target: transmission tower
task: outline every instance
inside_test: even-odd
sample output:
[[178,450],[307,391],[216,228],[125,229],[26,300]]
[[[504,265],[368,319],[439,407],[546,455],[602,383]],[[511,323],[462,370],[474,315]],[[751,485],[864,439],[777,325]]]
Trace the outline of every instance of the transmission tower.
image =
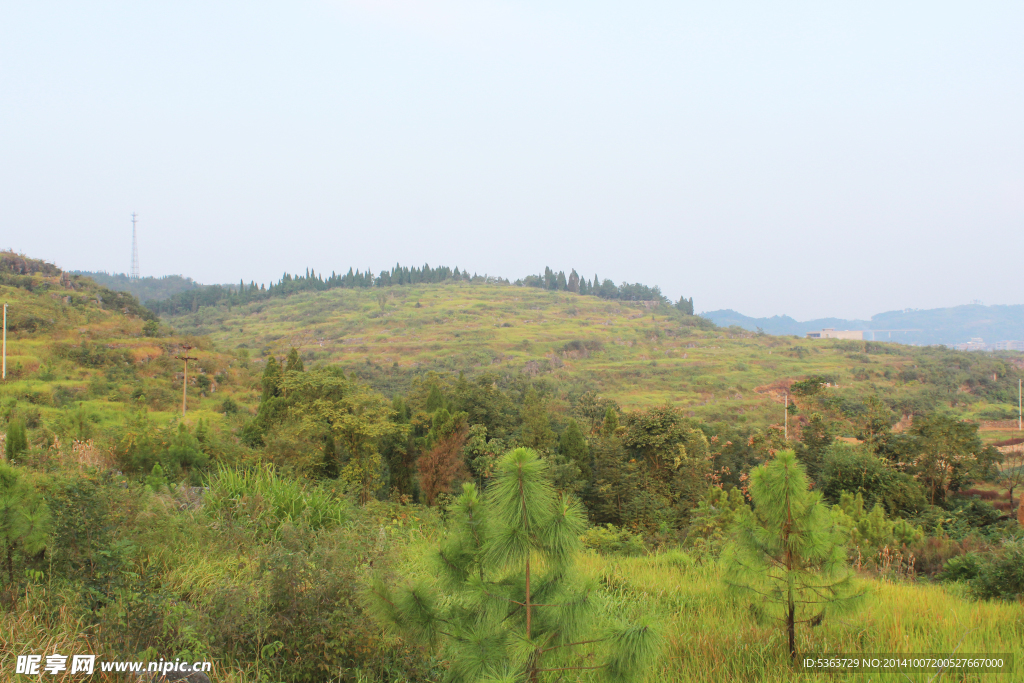
[[140,276],[139,273],[139,264],[136,229],[137,218],[137,214],[133,211],[132,216],[133,231],[132,236],[132,257],[130,277],[131,280],[138,280]]

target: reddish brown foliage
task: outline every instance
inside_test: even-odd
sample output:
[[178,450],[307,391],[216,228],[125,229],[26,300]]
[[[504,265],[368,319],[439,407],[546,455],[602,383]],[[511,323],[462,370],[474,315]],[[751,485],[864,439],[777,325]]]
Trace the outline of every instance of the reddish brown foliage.
[[425,497],[425,501],[428,506],[433,505],[438,493],[450,492],[452,483],[458,479],[468,478],[461,453],[467,438],[467,429],[461,429],[439,440],[432,449],[418,459],[418,469],[420,477],[420,487]]

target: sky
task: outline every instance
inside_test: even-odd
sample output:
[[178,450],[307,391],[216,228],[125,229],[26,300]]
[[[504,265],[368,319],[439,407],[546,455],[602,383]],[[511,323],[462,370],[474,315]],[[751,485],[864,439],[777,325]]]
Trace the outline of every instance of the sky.
[[868,318],[884,310],[1024,302],[1019,284],[1024,230],[1024,4],[1017,2],[663,2],[435,0],[296,0],[289,2],[0,2],[0,246],[77,270],[129,271],[132,211],[137,212],[142,275],[184,274],[204,283],[277,280],[282,273],[441,264],[514,279],[550,268],[661,287],[667,297],[693,297],[697,311],[731,308],[753,316]]

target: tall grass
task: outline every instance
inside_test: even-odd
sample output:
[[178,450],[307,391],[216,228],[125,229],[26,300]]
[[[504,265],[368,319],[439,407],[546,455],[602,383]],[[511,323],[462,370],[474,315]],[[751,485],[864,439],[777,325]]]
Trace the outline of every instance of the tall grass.
[[281,476],[267,463],[253,468],[237,469],[222,465],[209,477],[210,492],[206,505],[211,510],[244,507],[253,521],[277,529],[284,523],[303,523],[313,530],[344,524],[348,518],[348,503],[320,486]]
[[[592,554],[584,556],[579,568],[605,585],[609,618],[651,616],[660,618],[666,626],[666,647],[658,665],[646,680],[717,683],[727,681],[773,682],[805,680],[898,681],[939,681],[933,674],[808,674],[795,671],[790,665],[783,630],[756,624],[746,604],[726,593],[717,565],[658,561],[658,557],[608,558]],[[1007,677],[981,674],[944,674],[943,681],[1024,680],[1024,606],[1018,603],[968,601],[954,588],[934,584],[889,582],[863,578],[870,595],[861,611],[840,619],[826,620],[820,627],[799,629],[797,644],[800,652],[842,654],[892,653],[951,654],[1014,653],[1018,665],[1015,673]]]

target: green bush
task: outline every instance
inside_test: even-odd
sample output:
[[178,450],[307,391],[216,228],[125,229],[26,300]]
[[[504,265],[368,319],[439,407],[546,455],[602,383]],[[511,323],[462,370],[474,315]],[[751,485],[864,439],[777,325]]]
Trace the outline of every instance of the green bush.
[[935,577],[943,581],[968,581],[976,578],[982,569],[983,561],[979,554],[972,552],[951,558],[947,561],[942,571]]
[[924,537],[924,533],[920,526],[916,527],[902,519],[888,519],[881,504],[876,503],[870,511],[866,510],[862,494],[843,493],[839,505],[833,508],[833,516],[838,526],[848,533],[851,543],[864,551],[873,552],[886,546],[897,548],[921,541]]
[[733,526],[738,519],[750,509],[742,491],[738,488],[733,488],[728,491],[712,486],[700,501],[692,516],[692,520],[685,539],[685,545],[692,549],[694,553],[715,558],[719,556],[732,531]]
[[165,476],[163,469],[160,465],[160,463],[155,463],[151,472],[146,478],[146,485],[152,492],[159,492],[165,490],[168,486],[168,482]]
[[221,411],[226,415],[232,415],[239,412],[239,405],[230,397],[225,397],[221,404]]
[[975,579],[971,583],[972,592],[978,597],[986,599],[997,599],[1014,600],[1024,596],[1024,539],[1005,541],[1003,547],[982,564]]
[[642,535],[632,533],[625,529],[618,528],[611,524],[607,524],[603,526],[599,525],[587,529],[581,537],[584,546],[602,554],[630,556],[637,556],[642,554],[646,551]]
[[866,505],[871,507],[880,502],[889,514],[907,514],[926,508],[927,502],[921,485],[908,474],[896,470],[865,448],[842,443],[832,443],[824,452],[822,465],[817,480],[817,486],[827,501],[834,505],[839,503],[844,493],[861,494]]
[[197,438],[191,434],[183,423],[179,423],[177,432],[171,440],[164,454],[161,458],[166,469],[171,476],[175,476],[184,468],[202,468],[208,463],[208,457],[203,451]]

